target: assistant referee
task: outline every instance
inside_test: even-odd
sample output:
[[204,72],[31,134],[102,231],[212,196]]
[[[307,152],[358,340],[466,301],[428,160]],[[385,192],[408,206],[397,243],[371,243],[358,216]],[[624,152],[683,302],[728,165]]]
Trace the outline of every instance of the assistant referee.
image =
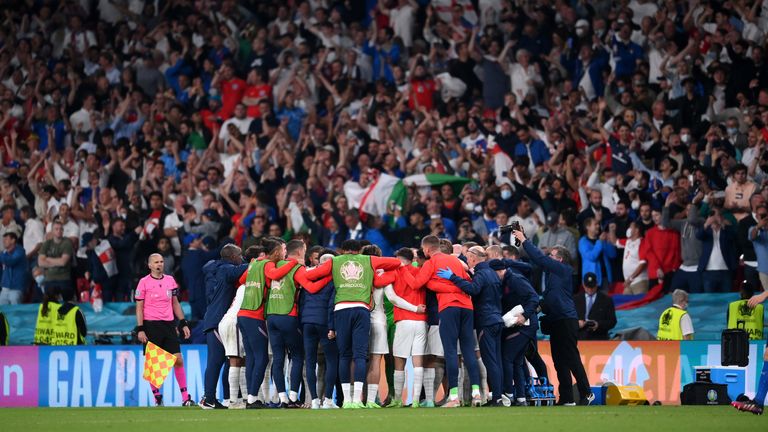
[[[166,351],[175,354],[174,373],[181,392],[184,406],[195,406],[187,391],[186,375],[180,348],[179,331],[183,332],[184,338],[189,338],[190,330],[178,299],[178,285],[172,276],[164,274],[164,260],[161,254],[156,253],[149,256],[148,263],[150,274],[140,280],[137,287],[135,297],[136,301],[137,335],[140,342],[145,345],[149,341]],[[155,406],[163,406],[163,399],[160,389],[150,384],[155,400]],[[178,318],[178,332],[174,318]]]

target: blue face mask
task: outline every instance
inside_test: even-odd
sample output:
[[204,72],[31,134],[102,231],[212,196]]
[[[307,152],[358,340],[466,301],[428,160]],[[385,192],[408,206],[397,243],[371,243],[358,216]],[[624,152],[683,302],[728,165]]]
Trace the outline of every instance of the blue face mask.
[[502,190],[500,194],[502,199],[505,200],[511,198],[512,194],[511,190],[505,189],[503,190]]
[[728,135],[732,136],[737,134],[738,132],[738,128],[727,128],[727,131]]

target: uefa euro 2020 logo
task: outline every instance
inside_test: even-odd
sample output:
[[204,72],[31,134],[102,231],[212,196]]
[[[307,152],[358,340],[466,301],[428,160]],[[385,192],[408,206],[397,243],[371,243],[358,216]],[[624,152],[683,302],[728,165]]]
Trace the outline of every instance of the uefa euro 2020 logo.
[[718,394],[716,390],[712,389],[711,389],[707,392],[706,396],[707,396],[708,403],[712,403],[716,402],[718,398]]
[[357,281],[361,280],[364,270],[361,264],[354,261],[348,261],[342,265],[339,271],[343,279],[347,281]]

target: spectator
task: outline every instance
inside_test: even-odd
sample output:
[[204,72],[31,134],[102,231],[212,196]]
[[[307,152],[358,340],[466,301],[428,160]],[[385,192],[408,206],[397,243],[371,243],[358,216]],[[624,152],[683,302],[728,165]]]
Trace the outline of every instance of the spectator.
[[639,227],[636,222],[632,222],[626,232],[626,238],[617,240],[616,247],[624,249],[622,265],[622,270],[624,279],[623,288],[623,294],[635,295],[640,294],[645,294],[648,290],[648,283],[647,264],[646,260],[640,257],[643,240],[641,236]]
[[697,194],[692,203],[687,206],[685,219],[670,219],[670,204],[673,198],[669,197],[662,211],[662,224],[679,233],[680,237],[681,263],[671,281],[671,290],[680,289],[690,293],[697,293],[702,291],[702,276],[699,270],[699,263],[702,252],[702,242],[696,236],[698,230],[703,224],[703,220],[700,216],[699,209],[699,203],[703,198],[703,194]]
[[760,286],[760,282],[758,274],[758,262],[753,244],[748,231],[758,223],[757,216],[759,207],[765,204],[765,198],[759,194],[754,194],[749,198],[750,207],[750,211],[747,215],[739,221],[736,227],[737,256],[741,257],[744,263],[744,280],[748,282],[752,287],[756,287]]
[[754,227],[750,227],[748,233],[749,238],[754,245],[754,249],[757,259],[758,269],[761,286],[768,287],[768,235],[765,228],[768,227],[768,207],[761,205],[756,209],[756,217],[758,221]]
[[607,225],[608,220],[612,219],[612,215],[609,209],[603,206],[603,200],[602,193],[598,190],[592,190],[589,194],[589,203],[587,207],[577,215],[577,219],[580,229],[585,230],[586,226],[585,221],[591,218],[597,221],[600,226]]
[[736,270],[737,260],[735,252],[735,241],[733,232],[725,226],[719,209],[715,208],[710,212],[710,216],[706,219],[702,227],[697,230],[697,238],[702,241],[702,252],[699,264],[698,270],[702,275],[702,285],[704,292],[730,292],[732,285],[732,272]]
[[3,236],[3,245],[4,249],[0,256],[0,264],[2,264],[2,279],[0,279],[0,304],[20,304],[28,281],[28,268],[24,249],[18,245],[18,235],[14,232],[6,232]]
[[546,225],[539,230],[534,238],[534,243],[545,253],[555,246],[560,245],[566,248],[572,256],[576,256],[576,242],[572,233],[566,229],[562,228],[563,222],[561,217],[557,212],[552,212],[547,215],[546,221]]
[[45,281],[44,286],[45,292],[52,296],[59,296],[66,301],[75,300],[75,291],[72,280],[71,273],[71,259],[74,254],[74,248],[69,238],[64,237],[63,224],[59,221],[53,221],[51,231],[52,237],[42,243],[38,259],[38,265],[44,269],[44,273]]
[[731,170],[733,181],[725,190],[726,194],[725,199],[725,208],[730,210],[739,221],[750,215],[750,199],[757,189],[757,185],[753,182],[748,180],[747,175],[747,167],[742,164],[737,164]]
[[[613,281],[613,277],[611,267],[611,260],[616,258],[616,249],[611,243],[607,241],[607,233],[601,232],[600,223],[595,219],[589,218],[584,221],[584,227],[586,234],[579,241],[579,252],[582,258],[582,269],[581,274],[583,279],[589,273],[596,275],[597,285],[605,290]],[[615,232],[615,224],[613,228]]]
[[654,287],[659,283],[663,284],[665,291],[668,291],[675,272],[680,267],[681,261],[681,246],[680,235],[677,231],[671,230],[664,226],[660,211],[652,210],[652,216],[655,226],[649,229],[645,234],[640,257],[645,259],[648,263],[649,286]]

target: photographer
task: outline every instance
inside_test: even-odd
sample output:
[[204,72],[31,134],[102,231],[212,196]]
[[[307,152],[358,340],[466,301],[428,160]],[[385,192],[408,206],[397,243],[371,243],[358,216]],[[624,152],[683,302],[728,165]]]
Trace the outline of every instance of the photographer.
[[544,278],[542,311],[546,314],[541,320],[542,333],[550,333],[552,356],[558,378],[560,399],[557,404],[571,406],[575,405],[571,375],[575,377],[581,397],[579,401],[579,405],[589,405],[594,399],[584,367],[581,361],[577,343],[578,319],[573,299],[571,255],[563,246],[554,246],[546,255],[528,240],[522,231],[515,230],[512,235],[519,241],[533,264],[541,268],[544,273]]

